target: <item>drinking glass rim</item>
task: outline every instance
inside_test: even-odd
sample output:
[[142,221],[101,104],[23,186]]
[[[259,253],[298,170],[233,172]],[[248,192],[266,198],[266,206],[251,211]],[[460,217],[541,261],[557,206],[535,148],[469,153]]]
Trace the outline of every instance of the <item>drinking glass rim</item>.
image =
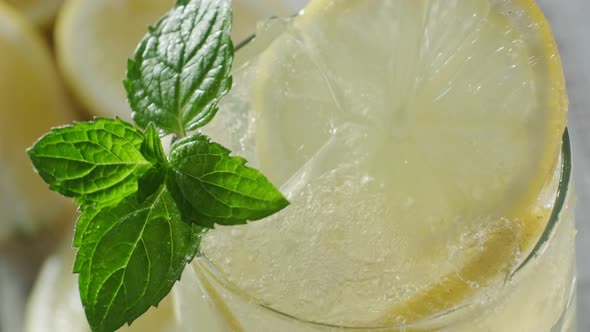
[[[247,293],[228,279],[204,253],[200,252],[198,256],[206,266],[209,273],[217,282],[232,293],[252,304],[281,317],[312,326],[353,331],[357,330],[378,331],[416,327],[417,325],[426,323],[438,318],[446,316],[454,312],[471,306],[473,304],[469,303],[462,306],[457,307],[429,316],[408,324],[400,324],[392,326],[369,327],[359,326],[348,326],[325,323],[304,319],[273,308],[263,303],[257,298]],[[565,128],[562,140],[562,145],[560,153],[561,157],[560,175],[555,198],[551,214],[543,232],[534,247],[524,260],[510,273],[504,285],[515,276],[536,257],[542,252],[544,246],[550,239],[556,228],[559,223],[560,218],[560,214],[565,204],[568,192],[571,175],[572,164],[571,161],[571,147],[568,129]]]

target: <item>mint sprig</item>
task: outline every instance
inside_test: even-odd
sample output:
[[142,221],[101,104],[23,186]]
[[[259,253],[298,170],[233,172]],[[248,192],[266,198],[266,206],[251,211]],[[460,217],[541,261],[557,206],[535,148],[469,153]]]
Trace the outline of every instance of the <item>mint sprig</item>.
[[[174,8],[152,27],[137,49],[134,59],[129,61],[127,79],[124,83],[137,127],[118,119],[97,119],[54,129],[31,147],[28,153],[37,171],[53,190],[73,198],[80,206],[81,215],[77,221],[73,244],[78,249],[73,272],[78,273],[80,294],[88,321],[93,331],[110,332],[132,322],[165,297],[198,251],[202,233],[216,224],[235,225],[263,218],[284,208],[288,203],[281,193],[258,171],[248,166],[243,158],[232,156],[229,150],[200,134],[185,138],[187,133],[207,124],[217,112],[219,99],[229,91],[232,83],[230,73],[233,56],[231,38],[231,2],[227,0],[178,0]],[[165,154],[160,135],[175,134],[178,140],[172,145],[170,155]]]

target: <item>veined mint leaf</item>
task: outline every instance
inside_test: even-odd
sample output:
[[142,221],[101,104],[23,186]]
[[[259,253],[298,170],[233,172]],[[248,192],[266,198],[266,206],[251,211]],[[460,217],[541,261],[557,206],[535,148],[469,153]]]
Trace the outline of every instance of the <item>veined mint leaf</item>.
[[187,0],[177,2],[176,6],[153,27],[151,27],[137,49],[133,60],[129,61],[125,86],[135,122],[145,128],[151,121],[164,134],[175,133],[183,137],[187,131],[191,131],[208,123],[216,113],[219,99],[228,92],[232,83],[230,72],[233,59],[233,46],[231,40],[231,5],[229,0]]
[[[84,234],[88,225],[100,211],[100,209],[88,209],[85,211],[78,211],[81,212],[76,222],[75,229],[73,244],[73,247],[78,248],[82,245],[83,241]],[[74,271],[78,273],[76,266],[74,266]]]
[[228,225],[242,224],[249,220],[258,220],[274,213],[287,206],[288,202],[278,190],[258,171],[245,165],[246,161],[242,158],[229,156],[230,151],[218,144],[210,142],[208,138],[200,135],[196,135],[178,141],[173,145],[169,157],[170,167],[167,179],[167,187],[174,198],[185,220],[191,221],[205,227],[211,227],[215,224]]
[[167,164],[167,158],[163,148],[161,140],[157,130],[151,122],[146,129],[144,133],[144,140],[141,145],[140,151],[147,160],[154,164]]
[[54,129],[33,145],[27,152],[30,157],[38,173],[49,184],[50,189],[75,199],[80,205],[90,205],[103,206],[115,203],[127,196],[137,191],[137,179],[150,167],[150,163],[144,158],[140,150],[144,135],[137,128],[120,120],[103,119],[99,118],[94,121],[76,123],[72,125]]
[[166,168],[161,166],[155,166],[147,171],[139,180],[138,187],[138,191],[137,195],[138,197],[139,203],[142,203],[149,198],[152,194],[156,192],[159,187],[164,183],[166,174]]
[[164,185],[152,196],[141,205],[133,194],[116,205],[104,208],[98,212],[84,212],[78,221],[84,223],[83,227],[78,226],[75,245],[79,248],[76,258],[74,271],[79,273],[79,288],[86,315],[92,329],[97,332],[108,332],[115,331],[126,323],[130,324],[152,306],[156,306],[170,291],[174,283],[179,280],[186,264],[192,260],[198,249],[203,229],[196,225],[182,221],[180,214]]
[[139,203],[142,203],[158,189],[164,182],[166,174],[166,170],[168,166],[167,157],[162,146],[162,143],[158,133],[151,122],[144,133],[145,137],[140,149],[144,157],[154,165],[139,179],[138,186],[138,195]]

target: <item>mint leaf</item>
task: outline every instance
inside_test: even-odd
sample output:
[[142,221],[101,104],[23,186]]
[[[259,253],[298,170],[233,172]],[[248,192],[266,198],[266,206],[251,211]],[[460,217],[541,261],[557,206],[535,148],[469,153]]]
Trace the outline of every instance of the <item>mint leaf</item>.
[[[130,324],[152,306],[156,306],[170,291],[174,283],[179,279],[186,264],[192,260],[198,249],[202,229],[194,224],[183,222],[179,212],[167,190],[162,186],[156,194],[141,205],[133,194],[114,206],[107,207],[98,212],[84,212],[80,218],[76,236],[78,240],[75,244],[80,248],[77,254],[74,269],[79,275],[79,288],[87,318],[93,331],[115,331],[126,323]],[[80,222],[85,226],[80,228]]]
[[140,150],[143,156],[149,161],[153,164],[162,165],[167,163],[167,158],[163,148],[161,140],[159,135],[156,129],[151,122],[147,127],[144,133],[144,140],[141,145]]
[[138,197],[139,203],[142,203],[158,189],[164,182],[166,171],[168,164],[166,155],[162,146],[162,143],[158,133],[151,122],[144,133],[145,137],[140,149],[144,157],[154,165],[139,179],[138,186]]
[[138,190],[137,195],[139,203],[142,203],[149,198],[152,194],[156,192],[159,187],[164,183],[166,174],[166,168],[160,166],[156,166],[148,170],[140,179],[138,185]]
[[175,7],[154,26],[150,28],[148,33],[137,48],[134,59],[129,61],[125,86],[135,122],[144,129],[151,121],[164,134],[175,133],[184,137],[186,132],[194,130],[208,123],[216,113],[219,99],[228,92],[232,83],[230,72],[233,59],[233,46],[231,40],[231,5],[229,0],[193,0],[191,1],[178,1]]
[[[76,222],[75,229],[74,238],[72,246],[76,248],[80,248],[83,243],[83,238],[87,228],[90,223],[94,218],[100,211],[100,209],[88,209],[85,211],[81,212],[78,218]],[[74,271],[79,271],[75,264]]]
[[76,202],[84,206],[92,204],[98,207],[112,204],[137,191],[137,179],[150,167],[150,163],[144,158],[140,150],[143,139],[143,134],[133,126],[120,120],[103,119],[99,118],[92,122],[83,122],[55,129],[35,143],[27,152],[40,176],[49,184],[51,190],[58,192],[66,196],[75,198]]
[[278,190],[258,171],[245,165],[247,161],[242,158],[229,156],[230,151],[218,144],[210,142],[205,136],[196,135],[182,140],[175,143],[169,156],[170,167],[167,182],[167,187],[177,203],[184,219],[211,228],[214,224],[229,225],[242,224],[249,220],[258,220],[274,213],[287,206],[288,202]]

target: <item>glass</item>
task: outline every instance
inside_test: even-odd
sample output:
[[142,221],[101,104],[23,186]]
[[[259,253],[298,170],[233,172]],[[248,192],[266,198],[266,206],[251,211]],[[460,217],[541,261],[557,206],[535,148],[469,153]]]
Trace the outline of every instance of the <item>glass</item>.
[[201,255],[189,267],[183,276],[183,282],[174,290],[181,328],[188,330],[197,325],[200,330],[215,332],[228,331],[292,331],[297,332],[318,331],[479,331],[574,332],[576,310],[575,283],[575,227],[573,211],[573,194],[571,188],[571,152],[567,130],[564,135],[561,153],[553,179],[549,181],[539,199],[553,206],[551,216],[541,237],[532,251],[514,270],[504,282],[479,290],[478,294],[467,303],[448,311],[411,324],[388,327],[353,327],[333,326],[311,322],[274,310],[246,294],[224,277],[206,256]]
[[[576,332],[575,319],[576,314],[574,248],[575,231],[573,213],[574,197],[571,186],[571,153],[567,131],[563,137],[561,154],[552,178],[547,180],[546,188],[537,199],[552,210],[544,230],[531,253],[514,263],[514,267],[508,278],[502,282],[478,289],[476,295],[460,305],[407,325],[351,327],[327,325],[309,321],[273,309],[245,292],[228,280],[210,260],[202,254],[187,266],[180,283],[175,286],[172,296],[162,303],[157,310],[152,310],[125,331],[148,331],[267,332],[381,331],[402,332],[491,332],[517,331],[528,332]],[[48,281],[40,288],[55,294],[58,305],[46,300],[38,303],[42,308],[51,303],[51,316],[41,317],[35,313],[43,311],[33,308],[29,313],[30,326],[25,331],[43,331],[50,325],[55,330],[65,330],[88,331],[76,286],[77,282],[71,272],[72,251],[68,245],[66,258],[56,262],[60,270],[54,279],[42,277]],[[226,117],[234,123],[245,123],[237,120],[248,107],[229,95],[224,106],[231,114]],[[211,128],[225,131],[210,135],[217,138],[228,134],[227,141],[239,142],[245,128],[221,126]],[[51,268],[45,267],[44,273],[51,274]],[[255,158],[240,152],[250,160]],[[68,291],[60,291],[59,287],[66,287]],[[238,147],[232,147],[232,151],[238,151]]]
[[[576,314],[574,248],[575,231],[573,213],[574,196],[571,189],[571,154],[568,135],[566,131],[556,170],[538,199],[553,212],[550,216],[539,221],[547,225],[530,254],[520,256],[506,279],[490,286],[477,289],[476,294],[457,306],[406,325],[352,327],[328,325],[311,321],[276,310],[248,294],[230,281],[205,255],[201,254],[187,268],[180,283],[175,286],[172,295],[162,302],[157,311],[152,310],[128,330],[139,331],[151,330],[164,331],[209,331],[213,332],[234,331],[240,332],[291,331],[295,332],[318,331],[440,331],[475,332],[479,331],[568,332],[576,331],[575,318]],[[58,280],[71,280],[66,284],[72,288],[69,298],[74,299],[71,309],[76,312],[54,316],[65,317],[62,329],[87,330],[77,291],[70,269],[71,258],[62,263],[65,275]],[[210,135],[217,139],[227,135],[229,141],[241,143],[241,127],[246,121],[236,121],[244,107],[239,102],[231,106],[234,116],[230,116],[233,125],[207,129],[223,131]],[[50,317],[45,321],[41,320],[31,331],[44,330],[55,317]],[[239,152],[249,160],[256,159],[248,154]],[[232,152],[241,151],[232,145]],[[231,96],[227,96],[228,104],[232,103]],[[49,286],[53,291],[57,282]],[[79,320],[79,329],[73,322]]]
[[[175,286],[173,294],[130,327],[121,329],[127,331],[177,331],[240,332],[375,331],[424,332],[431,331],[468,332],[489,331],[556,332],[575,332],[576,297],[575,290],[573,195],[571,185],[571,153],[567,133],[564,137],[561,155],[554,177],[540,197],[554,207],[544,232],[534,249],[514,270],[510,277],[504,282],[482,290],[466,304],[448,312],[444,312],[407,326],[352,328],[316,324],[273,310],[246,294],[226,279],[206,257],[201,255],[187,268],[180,283]],[[68,243],[63,249],[60,256],[52,257],[43,269],[41,283],[36,286],[37,290],[30,304],[28,324],[25,331],[65,330],[76,331],[89,331],[79,299],[76,277],[70,272],[74,254]]]
[[[545,187],[537,200],[552,210],[548,219],[540,220],[547,225],[530,254],[523,253],[507,278],[502,282],[478,289],[476,295],[457,306],[407,325],[353,327],[328,325],[310,321],[276,310],[242,290],[228,279],[203,253],[188,267],[181,282],[174,290],[178,319],[181,328],[189,330],[197,326],[207,331],[302,331],[464,331],[475,332],[479,331],[568,332],[576,331],[575,320],[576,308],[575,249],[575,227],[573,210],[574,196],[571,186],[571,151],[567,130],[563,136],[562,150],[553,177],[547,179]],[[231,111],[240,112],[248,105],[239,105]],[[230,141],[240,141],[235,136]],[[239,46],[247,44],[249,40]]]

